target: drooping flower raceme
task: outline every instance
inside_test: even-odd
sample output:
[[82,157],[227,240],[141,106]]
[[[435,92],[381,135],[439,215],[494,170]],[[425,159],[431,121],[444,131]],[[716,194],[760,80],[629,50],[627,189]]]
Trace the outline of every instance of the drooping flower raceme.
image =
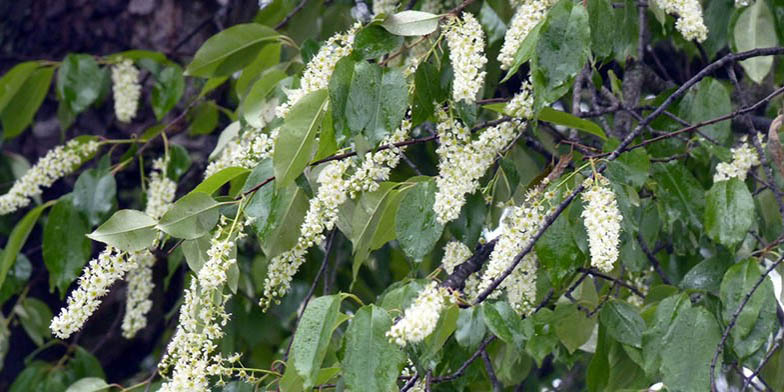
[[[128,272],[126,278],[128,285],[126,297],[126,308],[122,325],[123,336],[130,339],[140,330],[146,326],[147,322],[146,315],[152,307],[152,302],[149,297],[155,287],[152,274],[152,268],[156,260],[150,250],[144,250],[129,255],[129,261],[134,265]],[[145,210],[146,214],[156,220],[160,219],[171,207],[176,191],[176,183],[165,176],[168,159],[160,158],[153,161],[153,169],[150,174],[147,189],[147,198]],[[151,249],[157,247],[157,239]]]
[[513,117],[527,120],[533,118],[533,106],[534,102],[531,83],[528,80],[522,83],[520,91],[516,94],[513,97],[505,106],[505,112]]
[[451,18],[446,27],[446,38],[450,53],[450,58],[454,71],[454,75],[452,96],[455,101],[463,100],[468,103],[474,103],[479,92],[483,85],[486,74],[484,67],[487,62],[484,52],[485,39],[481,26],[472,14],[464,12],[462,20],[455,17]]
[[282,104],[277,107],[276,112],[278,117],[284,118],[292,106],[303,97],[307,94],[327,87],[332,74],[338,61],[351,53],[354,37],[361,24],[357,23],[350,30],[344,33],[335,34],[326,41],[315,56],[311,59],[306,68],[300,81],[300,87],[287,92],[288,102]]
[[675,25],[676,28],[686,40],[695,40],[700,43],[707,39],[708,30],[703,21],[702,8],[699,0],[656,0],[660,7],[668,14],[678,14],[678,19]]
[[612,270],[619,254],[620,235],[622,216],[618,208],[614,192],[609,187],[609,180],[602,176],[597,174],[595,179],[587,178],[584,185],[587,189],[582,194],[582,199],[586,204],[582,214],[588,237],[591,260],[591,265],[603,272],[608,272]]
[[[543,195],[536,191],[530,191],[522,205],[511,208],[502,221],[496,244],[487,263],[487,267],[477,290],[481,292],[489,288],[494,280],[498,278],[513,264],[515,259],[531,242],[543,223],[547,209],[544,203],[548,203],[554,197],[548,192]],[[517,313],[523,315],[530,311],[535,300],[536,274],[536,268],[537,260],[534,252],[529,252],[499,287],[507,293],[508,302]],[[495,290],[489,298],[494,298],[500,295],[501,290]]]
[[544,19],[547,11],[556,1],[551,0],[528,0],[521,3],[511,20],[510,25],[506,32],[503,44],[498,56],[499,61],[502,69],[506,70],[510,68],[514,62],[514,58],[520,46],[532,29]]
[[455,267],[468,259],[472,254],[471,250],[466,245],[459,241],[451,241],[444,246],[444,254],[442,260],[442,264],[445,270],[449,275],[453,272]]
[[255,167],[258,163],[272,155],[275,143],[278,133],[277,129],[272,130],[268,133],[264,133],[261,129],[254,128],[250,128],[240,136],[229,142],[221,152],[217,159],[211,162],[206,169],[204,176],[206,178],[228,167],[240,167],[251,169]]
[[521,123],[515,120],[505,122],[487,129],[475,140],[471,140],[470,130],[458,121],[452,118],[439,108],[435,113],[438,121],[437,130],[440,144],[436,151],[439,156],[439,175],[436,180],[438,191],[435,197],[434,209],[438,222],[444,224],[458,217],[461,209],[465,202],[465,195],[474,192],[479,186],[479,180],[494,161],[496,157],[517,136],[517,129]]
[[725,181],[733,178],[737,178],[742,181],[745,181],[748,172],[752,167],[760,164],[759,156],[754,148],[749,145],[744,139],[740,145],[731,149],[733,157],[732,161],[728,163],[724,162],[718,163],[716,167],[716,172],[713,179],[714,182]]
[[96,152],[100,145],[96,140],[83,143],[71,140],[64,146],[58,146],[51,150],[45,155],[19,179],[14,183],[9,192],[0,197],[0,215],[5,215],[13,212],[30,204],[30,199],[41,195],[42,188],[49,187],[57,180],[73,172],[87,157]]
[[121,279],[126,272],[135,265],[128,257],[126,253],[109,246],[95,259],[91,260],[85,268],[79,279],[79,285],[70,295],[67,301],[67,306],[61,310],[60,314],[52,319],[50,328],[55,336],[62,339],[66,339],[74,332],[80,329],[88,318],[93,314],[100,304],[100,298],[107,294],[110,286],[117,280]]
[[134,66],[132,60],[125,59],[112,67],[111,77],[112,77],[115,114],[118,120],[126,123],[131,121],[136,114],[141,93],[141,86],[138,81],[139,77],[139,71]]
[[[300,228],[300,233],[297,244],[291,249],[273,258],[269,265],[263,295],[259,304],[265,310],[288,291],[292,279],[305,260],[308,248],[325,240],[325,232],[333,229],[338,217],[338,207],[350,197],[355,197],[359,192],[376,190],[379,185],[375,182],[387,180],[390,172],[399,162],[403,148],[394,148],[367,153],[359,167],[352,161],[332,161],[319,174],[317,181],[320,184],[315,196],[311,201],[303,223]],[[404,140],[412,127],[410,121],[404,120],[399,128],[382,140],[382,144],[392,144]],[[354,173],[344,180],[344,176],[350,168],[355,168]]]
[[433,332],[437,324],[442,310],[447,306],[450,295],[446,288],[438,286],[437,282],[431,282],[419,294],[411,306],[406,309],[403,318],[393,325],[386,335],[391,341],[403,347],[410,343],[417,343],[422,341]]
[[237,240],[241,239],[245,236],[244,229],[244,225],[250,221],[246,220],[241,220],[234,223],[228,220],[225,216],[221,216],[221,220],[217,230],[211,240],[210,247],[207,251],[208,258],[202,267],[198,272],[198,280],[203,288],[209,290],[216,290],[225,285],[228,280],[229,269],[236,263],[235,249]]
[[373,0],[373,14],[378,15],[383,13],[389,15],[394,13],[397,8],[398,4],[398,0]]

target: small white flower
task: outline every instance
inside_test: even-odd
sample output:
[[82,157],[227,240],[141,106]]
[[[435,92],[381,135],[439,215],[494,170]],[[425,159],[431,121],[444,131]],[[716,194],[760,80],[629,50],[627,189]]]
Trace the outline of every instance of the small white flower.
[[98,150],[100,144],[94,140],[82,144],[72,139],[64,146],[58,146],[51,150],[43,157],[19,179],[15,182],[7,194],[0,196],[0,215],[5,215],[13,212],[30,204],[30,199],[41,195],[42,188],[49,187],[58,179],[71,173],[82,164],[83,160]]
[[707,39],[708,30],[703,21],[702,9],[699,0],[657,0],[660,7],[668,14],[678,14],[678,19],[675,25],[676,28],[686,40],[695,40],[700,43]]
[[135,264],[133,268],[127,273],[127,277],[128,285],[126,299],[126,308],[122,324],[122,335],[129,339],[135,336],[138,331],[144,328],[147,324],[147,320],[146,315],[152,307],[152,302],[149,297],[155,286],[153,282],[152,268],[156,260],[154,256],[148,249],[140,252],[129,255],[129,262]]
[[466,261],[472,254],[471,250],[464,244],[458,241],[451,241],[444,246],[444,255],[442,259],[442,264],[446,273],[451,274],[456,266]]
[[378,15],[383,13],[389,15],[393,14],[396,10],[398,5],[398,0],[373,0],[373,14]]
[[454,75],[452,96],[455,101],[463,100],[468,103],[474,103],[478,94],[484,83],[486,73],[483,69],[488,60],[484,54],[484,34],[479,23],[471,13],[463,13],[462,21],[455,17],[451,18],[446,26],[446,39],[450,52],[449,56],[454,70]]
[[591,265],[603,272],[608,272],[612,270],[619,254],[619,248],[622,216],[618,208],[614,192],[609,187],[609,180],[598,174],[596,179],[588,178],[585,183],[586,189],[582,194],[582,199],[587,203],[581,215],[583,217],[588,236],[589,246],[591,257]]
[[755,149],[749,145],[744,136],[741,144],[737,147],[731,149],[733,159],[730,163],[722,162],[717,164],[716,168],[716,172],[713,179],[714,182],[725,181],[733,178],[737,178],[742,181],[745,181],[748,172],[752,167],[760,164],[760,159]]
[[263,160],[272,156],[276,139],[279,131],[275,129],[266,134],[261,129],[251,128],[244,131],[240,136],[229,142],[221,152],[217,159],[211,162],[205,171],[204,176],[206,178],[228,167],[240,167],[251,169]]
[[529,81],[525,81],[521,86],[520,91],[509,101],[505,107],[505,111],[511,116],[516,118],[528,120],[533,117],[533,107],[534,101],[531,84]]
[[134,66],[132,60],[125,59],[112,67],[112,71],[111,75],[113,84],[113,90],[115,113],[118,120],[122,122],[130,122],[136,114],[139,100],[141,93],[141,87],[138,81],[139,76],[139,72]]
[[437,282],[432,282],[422,291],[421,291],[411,306],[406,309],[403,318],[393,325],[386,335],[391,341],[403,347],[410,343],[417,343],[422,341],[433,332],[439,320],[441,311],[445,308],[449,294],[448,289],[438,286]]
[[499,53],[498,59],[501,64],[501,68],[505,70],[509,69],[514,62],[514,58],[520,46],[532,29],[544,19],[547,11],[556,1],[550,0],[529,0],[520,4],[511,20],[510,25],[506,32],[503,45]]
[[70,295],[67,301],[67,307],[61,309],[60,314],[52,319],[50,328],[55,336],[62,339],[66,339],[73,333],[82,328],[85,322],[95,311],[101,303],[101,298],[107,294],[110,286],[116,281],[122,278],[135,264],[128,258],[126,253],[108,246],[105,250],[101,252],[97,258],[90,261],[79,279],[79,286]]

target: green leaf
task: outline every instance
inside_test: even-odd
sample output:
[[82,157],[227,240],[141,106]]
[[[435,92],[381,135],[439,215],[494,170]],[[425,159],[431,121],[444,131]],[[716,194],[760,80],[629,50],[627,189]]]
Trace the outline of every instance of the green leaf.
[[212,133],[215,128],[217,127],[219,119],[219,113],[217,107],[213,101],[204,101],[194,108],[192,112],[189,113],[190,121],[190,135],[204,135]]
[[105,222],[94,231],[86,236],[89,238],[128,252],[140,251],[150,247],[157,236],[158,232],[155,228],[157,222],[152,218],[140,211],[125,209],[116,212]]
[[591,34],[591,47],[594,54],[600,58],[607,58],[612,54],[616,32],[614,23],[608,22],[607,18],[615,13],[609,0],[596,0],[587,2],[587,9]]
[[658,188],[655,192],[657,198],[664,207],[669,228],[676,220],[680,220],[685,224],[689,224],[697,228],[701,228],[705,206],[704,191],[698,181],[684,165],[677,163],[658,163],[653,165],[653,178],[657,181]]
[[617,159],[607,163],[607,177],[614,183],[628,184],[637,187],[642,187],[649,176],[650,168],[650,160],[647,153],[642,149],[635,149],[621,154]]
[[296,178],[300,175],[308,164],[314,151],[316,135],[322,123],[322,117],[326,110],[328,101],[326,90],[318,90],[303,97],[293,106],[285,118],[276,141],[273,159],[276,179],[276,187],[281,188],[293,183]]
[[350,390],[397,391],[397,378],[400,374],[400,370],[407,357],[396,344],[390,342],[386,334],[392,326],[392,319],[385,310],[374,305],[368,305],[359,309],[352,319],[345,336],[345,354],[342,364],[346,385]]
[[264,111],[269,104],[266,98],[278,83],[278,82],[286,77],[286,73],[281,70],[275,68],[267,71],[256,80],[248,92],[240,107],[242,115],[249,125],[259,128],[263,127],[265,123],[263,119]]
[[458,344],[468,350],[475,350],[483,339],[486,332],[486,327],[483,319],[482,310],[478,307],[467,307],[469,308],[460,309],[455,332],[455,338]]
[[[737,52],[741,52],[761,48],[777,46],[778,42],[773,14],[765,1],[757,1],[750,6],[742,9],[735,23],[732,33],[734,48]],[[749,78],[759,85],[771,70],[773,62],[773,56],[760,56],[741,61],[740,63]]]
[[187,265],[194,273],[198,273],[199,271],[208,259],[207,252],[211,245],[211,239],[209,235],[204,236],[199,238],[183,241],[181,246],[183,254],[185,257]]
[[109,172],[105,170],[95,169],[89,169],[81,173],[74,184],[73,199],[73,206],[80,212],[84,214],[91,227],[93,227],[104,221],[115,208],[117,204],[116,195],[116,181],[113,175]]
[[396,237],[406,254],[413,259],[419,261],[431,251],[440,238],[443,231],[443,225],[437,222],[432,207],[435,201],[435,196],[437,189],[434,181],[423,181],[406,191],[400,203],[405,207],[397,210],[395,222]]
[[573,353],[590,339],[596,324],[595,318],[588,318],[584,312],[578,309],[577,304],[561,304],[556,307],[554,314],[555,333],[570,353]]
[[537,91],[537,99],[544,103],[552,102],[564,94],[570,82],[582,68],[588,57],[591,39],[587,13],[583,7],[570,0],[561,0],[550,9],[547,17],[543,23],[537,42],[534,58],[534,86]]
[[[716,80],[712,78],[705,78],[697,86],[696,92],[690,102],[689,119],[691,123],[697,123],[713,119],[732,111],[732,106],[729,92],[726,87]],[[700,128],[701,132],[716,141],[723,144],[729,140],[731,132],[730,126],[730,122],[723,121]]]
[[[729,323],[732,317],[745,297],[751,290],[761,276],[760,266],[752,258],[734,265],[728,269],[721,283],[720,292],[720,297],[722,304],[722,317],[725,323]],[[766,298],[774,296],[772,282],[766,278],[764,282],[751,297],[738,316],[734,327],[731,332],[733,340],[737,341],[747,336],[759,321],[762,307],[767,304]]]
[[69,386],[66,392],[96,392],[103,391],[111,387],[103,379],[94,377],[88,377],[81,379]]
[[352,79],[354,75],[354,71],[356,63],[349,55],[338,61],[330,78],[328,88],[330,109],[333,121],[334,132],[339,135],[351,136],[349,131],[345,113]]
[[92,56],[84,54],[68,54],[63,60],[58,72],[56,87],[58,98],[67,104],[68,108],[75,114],[81,113],[97,100],[101,92],[101,70],[98,64]]
[[353,75],[346,104],[345,114],[349,128],[354,135],[361,134],[374,146],[380,142],[385,136],[398,128],[404,116],[408,103],[408,89],[405,77],[399,68],[381,68],[380,66],[363,61],[356,64]]
[[662,360],[660,371],[665,384],[680,391],[689,392],[693,391],[697,392],[709,390],[709,384],[710,364],[721,334],[718,324],[713,316],[706,310],[700,307],[691,307],[687,305],[679,311],[667,333],[659,344],[662,346],[661,356]]
[[720,284],[726,271],[732,263],[732,259],[720,255],[716,255],[700,262],[688,271],[679,285],[685,289],[702,290],[716,294],[719,292]]
[[595,123],[591,121],[579,118],[568,113],[550,108],[551,107],[544,107],[539,113],[537,117],[539,121],[544,121],[584,131],[590,134],[598,137],[603,140],[607,140],[607,137],[603,130]]
[[[8,273],[5,281],[0,290],[0,305],[13,296],[19,294],[24,288],[32,274],[33,267],[27,257],[23,254],[19,254],[15,263]],[[2,251],[0,251],[0,260],[2,257]]]
[[[397,193],[394,189],[397,184],[386,182],[380,184],[379,188],[376,192],[363,193],[356,203],[351,220],[351,228],[349,232],[342,230],[349,237],[352,242],[354,255],[353,272],[354,279],[356,279],[359,269],[373,248],[372,244],[377,231],[379,230],[379,223],[386,210],[390,204],[390,200],[394,199],[393,194]],[[346,203],[343,208],[350,208],[350,203]]]
[[435,31],[438,26],[439,16],[430,13],[418,11],[408,10],[390,16],[380,25],[392,34],[404,36],[418,36],[430,34]]
[[59,199],[50,212],[44,228],[42,246],[42,253],[43,259],[49,273],[50,292],[56,287],[63,298],[65,296],[67,288],[80,274],[83,267],[90,257],[92,249],[91,242],[86,236],[90,229],[87,219],[75,208],[72,197],[66,196]]
[[184,174],[188,171],[192,163],[190,156],[186,148],[178,144],[169,143],[169,161],[166,170],[166,174],[168,178],[175,182]]
[[743,240],[754,222],[755,212],[754,200],[745,183],[736,178],[725,181],[715,182],[710,190],[706,193],[705,226],[708,236],[715,241],[732,248]]
[[228,167],[217,172],[207,178],[191,191],[191,193],[203,193],[210,195],[219,190],[222,186],[238,177],[249,174],[250,170],[240,167]]
[[0,119],[2,123],[3,131],[3,137],[8,138],[12,138],[19,135],[33,120],[35,115],[46,96],[49,89],[54,72],[54,67],[44,67],[36,70],[27,78],[17,92],[0,112]]
[[321,365],[325,357],[330,340],[338,319],[341,297],[336,295],[315,298],[309,302],[302,316],[293,339],[292,347],[293,363],[298,375],[304,379],[304,390],[309,390],[315,385]]
[[2,287],[9,270],[13,265],[36,222],[44,210],[55,203],[55,201],[50,201],[37,207],[30,211],[19,221],[10,234],[4,250],[0,259],[0,287]]
[[250,86],[254,81],[268,69],[276,65],[280,62],[281,50],[281,44],[277,43],[272,43],[264,46],[259,53],[254,61],[243,69],[241,74],[236,83],[235,90],[239,97],[246,97]]
[[258,190],[248,207],[252,209],[252,205],[256,205],[258,210],[257,217],[251,225],[260,239],[260,245],[265,255],[269,258],[273,258],[296,245],[299,235],[299,228],[304,220],[305,214],[308,209],[309,201],[303,190],[295,184],[279,189],[272,183]]
[[646,329],[645,322],[633,306],[620,300],[612,299],[603,306],[600,315],[600,321],[610,336],[619,342],[625,344],[638,348],[642,348],[642,333]]
[[404,39],[400,36],[391,34],[381,27],[377,25],[369,25],[358,32],[354,39],[352,55],[360,60],[376,58],[380,56],[388,53],[400,47]]
[[525,337],[522,331],[522,321],[505,300],[492,303],[484,303],[482,306],[482,313],[485,323],[490,331],[496,336],[506,343],[522,348],[524,343]]
[[13,310],[18,317],[24,330],[35,344],[39,346],[43,345],[44,341],[50,338],[51,334],[49,328],[50,323],[53,315],[47,304],[37,298],[25,297]]
[[37,61],[29,61],[17,64],[13,67],[0,78],[0,112],[1,114],[8,103],[9,103],[20,90],[29,77],[31,75],[40,67],[40,63]]
[[195,239],[206,235],[217,223],[220,214],[218,208],[220,206],[212,197],[205,193],[197,192],[191,192],[175,202],[172,206],[160,219],[157,226],[158,229],[174,237],[186,239]]
[[568,219],[568,214],[561,214],[542,236],[535,244],[534,249],[541,264],[547,272],[551,280],[555,286],[560,285],[563,280],[583,264],[585,257],[579,248],[572,233],[572,229]]
[[177,65],[169,65],[156,75],[156,80],[151,95],[151,103],[156,119],[160,121],[179,101],[184,91],[185,83],[181,67]]
[[514,60],[512,64],[501,82],[502,83],[506,81],[516,74],[521,66],[530,60],[534,55],[538,42],[542,26],[541,22],[532,28],[523,40],[515,54]]
[[193,61],[186,67],[186,75],[202,77],[227,76],[251,63],[265,44],[271,43],[280,40],[281,36],[274,30],[266,26],[253,23],[235,25],[226,29],[211,37],[201,46],[194,56]]
[[439,70],[435,65],[428,61],[418,65],[415,75],[415,85],[411,118],[412,122],[412,126],[417,126],[428,119],[434,113],[435,104],[442,102],[447,98],[447,91],[442,89]]

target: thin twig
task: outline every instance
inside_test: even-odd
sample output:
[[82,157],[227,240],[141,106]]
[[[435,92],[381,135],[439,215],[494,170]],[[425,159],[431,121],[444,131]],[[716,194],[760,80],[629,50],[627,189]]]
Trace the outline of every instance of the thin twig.
[[307,0],[301,0],[299,4],[288,14],[286,16],[281,22],[276,25],[275,30],[279,30],[286,26],[295,15],[303,9],[307,2]]
[[487,373],[493,387],[493,392],[499,392],[503,391],[503,387],[497,377],[493,368],[492,363],[488,354],[486,350],[482,349],[481,352],[481,356],[484,363],[485,369]]
[[632,285],[618,278],[610,276],[592,268],[584,268],[580,267],[582,268],[578,268],[578,271],[588,274],[595,277],[601,278],[607,280],[624,287],[628,289],[638,296],[644,299],[645,295]]
[[666,275],[663,270],[660,263],[653,252],[651,251],[642,235],[642,231],[638,231],[637,239],[642,249],[655,271],[659,276],[663,283],[667,284],[671,284],[670,279]]
[[465,372],[468,367],[480,356],[482,351],[493,341],[495,340],[496,336],[489,336],[483,340],[478,349],[454,372],[448,375],[434,378],[432,382],[437,383],[446,382],[454,380],[462,376]]

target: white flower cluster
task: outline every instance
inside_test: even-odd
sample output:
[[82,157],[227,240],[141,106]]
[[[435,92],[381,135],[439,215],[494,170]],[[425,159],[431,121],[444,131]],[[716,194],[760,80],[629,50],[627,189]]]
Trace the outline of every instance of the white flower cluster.
[[300,229],[300,234],[297,244],[291,249],[273,258],[268,267],[267,277],[265,279],[264,292],[259,304],[265,310],[287,292],[293,277],[304,262],[308,248],[325,240],[324,231],[333,229],[338,217],[338,207],[346,200],[349,187],[348,181],[343,179],[344,174],[351,162],[347,161],[335,161],[327,165],[319,174],[317,181],[320,185],[315,196],[311,201],[303,223]]
[[[129,255],[129,261],[134,265],[128,272],[126,278],[128,284],[126,298],[126,308],[122,325],[123,336],[129,339],[135,336],[138,331],[146,327],[147,323],[146,315],[152,307],[152,302],[149,297],[154,288],[152,268],[156,260],[154,255],[148,249]],[[176,191],[176,183],[166,176],[166,169],[169,157],[156,159],[153,163],[153,169],[150,174],[147,189],[147,199],[144,213],[156,220],[160,219],[171,207]],[[157,239],[156,242],[151,248],[157,247]]]
[[[417,375],[416,367],[409,357],[407,363],[401,372],[401,378],[407,380]],[[415,383],[408,391],[413,392],[426,392],[426,381],[424,377],[420,377]]]
[[471,250],[466,245],[459,241],[451,241],[444,246],[444,254],[442,260],[443,267],[447,274],[451,274],[458,265],[466,261],[472,254]]
[[133,338],[139,330],[143,329],[147,324],[147,320],[146,315],[152,307],[152,302],[149,297],[154,288],[152,268],[156,260],[155,256],[148,250],[130,254],[128,258],[129,263],[134,264],[133,268],[128,271],[126,278],[128,283],[126,299],[126,308],[122,324],[122,335],[128,339]]
[[582,194],[582,198],[586,203],[582,214],[588,237],[591,260],[591,265],[603,272],[608,272],[612,270],[619,254],[620,235],[622,216],[618,208],[614,192],[609,187],[609,180],[602,176],[597,174],[595,179],[587,178],[584,185],[587,189]]
[[378,15],[383,13],[389,15],[393,14],[396,10],[398,5],[398,0],[373,0],[373,14]]
[[79,166],[80,166],[85,158],[97,151],[100,145],[97,141],[90,141],[82,144],[72,139],[64,146],[58,146],[51,150],[44,156],[18,180],[14,183],[9,192],[0,197],[0,215],[5,215],[13,212],[30,204],[30,199],[41,195],[42,188],[51,186],[58,179],[69,174]]
[[452,95],[455,101],[463,100],[468,103],[474,103],[478,94],[484,83],[486,73],[483,69],[488,60],[484,54],[484,48],[485,42],[482,27],[472,14],[464,12],[462,21],[455,17],[451,18],[446,27],[446,39],[450,52],[449,56],[454,70],[453,88]]
[[494,161],[499,153],[516,138],[519,121],[508,121],[487,129],[475,140],[471,140],[470,130],[462,124],[449,116],[439,107],[436,112],[438,123],[437,128],[440,144],[436,151],[439,156],[439,175],[436,180],[438,191],[435,198],[434,209],[439,223],[444,224],[458,217],[461,209],[465,202],[465,195],[474,192],[479,186],[479,180]]
[[[531,191],[526,196],[525,202],[520,206],[512,207],[505,216],[502,222],[496,244],[487,263],[487,268],[476,291],[481,292],[489,288],[494,280],[501,276],[505,270],[513,264],[514,260],[530,243],[535,235],[541,227],[546,214],[550,212],[545,206],[554,196],[548,191],[542,197],[537,191]],[[507,292],[507,301],[517,313],[523,315],[532,310],[536,292],[536,278],[537,260],[534,252],[529,252],[512,272],[510,276],[504,280],[499,288]],[[492,299],[500,295],[500,290],[495,290],[491,296]]]
[[327,87],[332,74],[338,61],[351,53],[355,35],[362,23],[357,23],[348,31],[344,33],[338,33],[329,38],[307,65],[302,77],[299,88],[287,92],[288,102],[282,104],[277,107],[276,111],[277,117],[284,118],[292,106],[303,97],[307,94]]
[[752,167],[760,164],[760,160],[756,150],[752,147],[743,139],[742,143],[737,147],[731,149],[733,159],[730,163],[724,162],[718,163],[716,167],[716,172],[713,179],[714,182],[725,181],[733,178],[737,178],[742,181],[745,181],[748,172]]
[[438,322],[441,312],[445,307],[450,294],[446,288],[438,286],[437,282],[432,282],[421,291],[411,306],[406,309],[403,318],[393,325],[386,335],[391,341],[404,348],[409,343],[418,343],[422,341],[433,332]]
[[[355,198],[358,192],[366,191],[373,192],[379,187],[376,182],[388,179],[390,171],[399,163],[403,148],[394,148],[366,153],[361,165],[357,167],[353,161],[332,161],[319,174],[317,181],[319,185],[315,197],[311,201],[303,223],[300,228],[300,233],[297,244],[291,249],[273,258],[269,265],[263,295],[259,304],[265,310],[288,292],[293,277],[305,261],[308,248],[322,242],[325,238],[324,232],[333,229],[338,217],[338,207],[350,196]],[[410,121],[404,119],[399,128],[383,140],[381,144],[391,144],[404,140],[412,127]],[[351,168],[357,168],[348,179],[344,179],[344,174]]]
[[141,93],[141,87],[138,81],[139,75],[139,71],[134,66],[132,60],[125,59],[112,67],[112,71],[111,75],[113,84],[113,92],[115,113],[118,120],[126,123],[131,121],[136,114]]
[[241,167],[251,169],[264,159],[270,157],[273,152],[275,143],[278,133],[277,129],[270,131],[268,135],[260,129],[252,128],[247,130],[240,136],[229,142],[220,154],[218,158],[209,164],[205,171],[204,177],[206,178],[228,167]]
[[101,252],[97,258],[90,261],[79,279],[79,287],[72,291],[67,301],[68,305],[61,310],[60,314],[52,319],[50,328],[55,336],[62,339],[66,339],[74,332],[80,329],[88,318],[93,314],[100,304],[100,298],[108,293],[108,289],[116,280],[121,279],[126,272],[133,267],[134,263],[128,259],[126,253],[109,246]]
[[551,0],[529,0],[521,2],[517,9],[506,32],[503,44],[498,57],[502,69],[506,70],[510,68],[514,62],[514,58],[520,46],[532,29],[543,20],[548,10],[556,1]]
[[675,25],[676,28],[686,40],[695,40],[700,43],[707,39],[708,30],[703,21],[702,8],[699,0],[657,0],[660,7],[668,14],[678,14],[678,19]]
[[244,225],[250,221],[246,220],[240,220],[235,225],[224,216],[221,216],[219,226],[211,240],[210,247],[207,251],[208,260],[204,264],[198,272],[198,279],[200,284],[204,289],[211,290],[217,290],[227,282],[229,269],[236,263],[236,240],[242,239],[245,235],[244,231]]
[[520,90],[505,106],[505,112],[509,114],[510,116],[521,119],[532,119],[534,114],[533,111],[534,99],[532,91],[532,87],[529,81],[526,81],[522,83]]

